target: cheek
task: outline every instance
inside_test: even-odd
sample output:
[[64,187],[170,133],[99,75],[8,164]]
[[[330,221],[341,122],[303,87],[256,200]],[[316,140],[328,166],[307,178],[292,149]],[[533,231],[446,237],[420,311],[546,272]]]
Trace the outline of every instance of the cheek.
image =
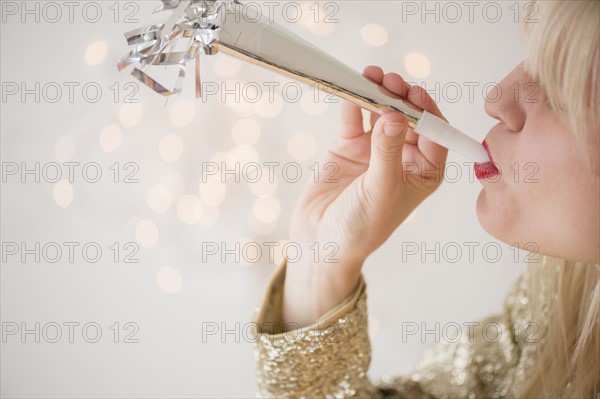
[[499,153],[497,158],[501,167],[502,175],[498,182],[484,182],[484,187],[477,201],[477,212],[480,223],[485,230],[498,239],[508,243],[528,239],[533,233],[535,222],[543,219],[540,207],[548,197],[549,184],[550,180],[546,178],[556,171],[549,171],[548,158],[552,145],[540,136],[546,130],[539,126],[533,126],[532,120],[530,120],[521,133],[507,133],[497,138],[495,143]]
[[[555,249],[563,245],[566,237],[578,237],[577,231],[589,216],[589,207],[581,203],[580,199],[587,197],[583,192],[589,189],[589,183],[577,173],[583,169],[575,153],[573,145],[564,132],[554,132],[548,127],[532,130],[526,129],[518,136],[504,142],[502,162],[502,178],[497,183],[485,183],[477,202],[477,214],[482,227],[494,237],[511,245],[516,242],[535,242],[541,250]],[[577,218],[582,213],[588,216]],[[544,137],[539,136],[540,131],[544,133]],[[574,225],[579,227],[571,229]]]

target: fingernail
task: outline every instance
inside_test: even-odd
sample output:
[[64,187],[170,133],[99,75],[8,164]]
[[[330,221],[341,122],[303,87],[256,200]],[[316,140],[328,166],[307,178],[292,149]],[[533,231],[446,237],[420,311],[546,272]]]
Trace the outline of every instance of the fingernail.
[[403,123],[393,122],[388,122],[384,124],[384,131],[385,135],[390,136],[395,136],[401,134],[404,128],[404,124]]

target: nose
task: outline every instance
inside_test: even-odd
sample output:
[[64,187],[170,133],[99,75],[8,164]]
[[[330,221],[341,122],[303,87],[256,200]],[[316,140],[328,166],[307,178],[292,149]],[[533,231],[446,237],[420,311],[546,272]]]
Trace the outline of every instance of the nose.
[[526,115],[523,100],[524,96],[531,93],[530,89],[528,94],[524,92],[524,86],[528,84],[525,79],[526,75],[523,69],[523,65],[520,64],[499,83],[489,90],[485,98],[484,110],[491,117],[506,125],[511,130],[516,132],[522,130],[526,119]]

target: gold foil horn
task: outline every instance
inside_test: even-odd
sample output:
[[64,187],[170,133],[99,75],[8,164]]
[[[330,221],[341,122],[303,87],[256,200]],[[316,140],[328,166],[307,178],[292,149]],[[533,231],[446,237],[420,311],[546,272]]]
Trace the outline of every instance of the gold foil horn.
[[[458,152],[478,163],[490,161],[482,144],[457,130],[439,118],[399,98],[394,98],[381,87],[354,70],[300,37],[261,15],[258,7],[247,7],[238,1],[162,0],[163,5],[154,12],[172,11],[162,24],[155,24],[126,33],[128,43],[137,47],[117,63],[120,71],[131,64],[139,64],[132,73],[140,81],[161,95],[168,96],[181,92],[188,60],[196,59],[196,95],[200,96],[199,55],[222,52],[271,70],[337,96],[370,111],[380,113],[384,107],[402,113],[406,118],[410,127],[417,133],[441,145]],[[179,73],[173,90],[168,90],[142,70],[152,65],[179,65]],[[186,46],[182,51],[175,51],[176,46],[182,43]]]

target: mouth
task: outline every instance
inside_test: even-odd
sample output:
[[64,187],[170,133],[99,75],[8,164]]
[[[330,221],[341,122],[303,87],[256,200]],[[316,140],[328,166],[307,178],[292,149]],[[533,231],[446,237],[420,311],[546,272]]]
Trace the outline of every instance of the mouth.
[[493,159],[487,143],[485,140],[482,143],[487,153],[490,160],[489,162],[481,163],[475,163],[474,168],[477,179],[481,180],[482,179],[490,179],[494,178],[499,175],[500,175],[500,171]]

